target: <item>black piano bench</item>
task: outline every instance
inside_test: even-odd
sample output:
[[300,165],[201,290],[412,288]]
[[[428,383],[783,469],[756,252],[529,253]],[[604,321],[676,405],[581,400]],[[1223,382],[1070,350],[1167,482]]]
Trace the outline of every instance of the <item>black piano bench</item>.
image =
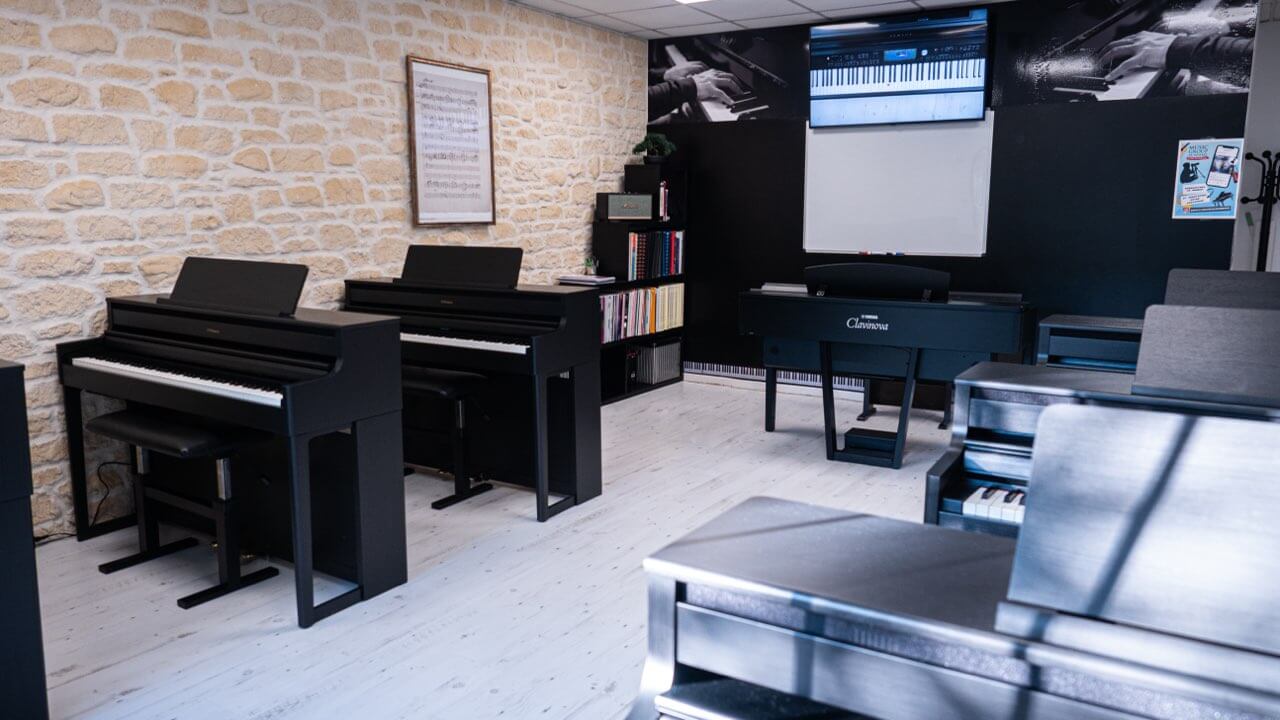
[[439,369],[415,368],[406,369],[403,378],[404,393],[430,396],[453,403],[455,412],[450,434],[453,451],[453,472],[455,487],[454,494],[432,503],[432,509],[441,510],[493,489],[489,483],[472,484],[467,468],[466,401],[489,382],[486,376],[474,373]]
[[[133,474],[133,483],[140,551],[133,555],[103,564],[98,568],[102,573],[109,574],[195,546],[197,541],[190,537],[163,545],[159,545],[159,527],[155,512],[155,504],[166,505],[212,520],[216,529],[219,584],[179,599],[176,603],[185,610],[278,575],[277,568],[267,567],[246,575],[241,576],[239,530],[232,492],[230,458],[243,448],[267,439],[266,435],[237,427],[211,424],[197,418],[170,412],[136,409],[129,409],[100,416],[85,424],[87,430],[130,445]],[[154,452],[181,459],[213,458],[217,468],[217,493],[210,505],[149,486],[150,456]]]

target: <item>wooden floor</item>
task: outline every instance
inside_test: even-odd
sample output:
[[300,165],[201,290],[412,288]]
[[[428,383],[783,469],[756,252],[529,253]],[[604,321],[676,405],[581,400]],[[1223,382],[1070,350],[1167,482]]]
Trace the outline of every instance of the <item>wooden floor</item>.
[[[211,553],[198,548],[107,577],[95,571],[96,564],[131,552],[132,529],[85,543],[63,540],[41,547],[38,552],[51,703],[54,718],[449,718],[616,718],[636,693],[644,651],[644,594],[641,561],[645,556],[746,498],[762,494],[918,521],[926,470],[944,448],[946,433],[937,429],[940,413],[915,411],[906,468],[898,472],[824,461],[817,397],[781,396],[777,433],[763,432],[761,391],[688,382],[604,408],[604,496],[542,524],[534,522],[532,495],[505,487],[441,513],[428,504],[450,492],[450,484],[421,474],[408,479],[409,584],[302,631],[295,625],[292,575],[285,566],[279,577],[191,611],[177,609],[174,599],[210,583],[215,570]],[[896,408],[885,408],[868,426],[889,430]],[[841,420],[852,422],[856,404],[841,403]]]

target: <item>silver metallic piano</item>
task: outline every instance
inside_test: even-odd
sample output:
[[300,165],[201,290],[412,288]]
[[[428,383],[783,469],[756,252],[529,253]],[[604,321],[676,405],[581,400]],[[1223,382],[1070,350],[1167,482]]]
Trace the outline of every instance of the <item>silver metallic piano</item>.
[[1280,497],[1280,425],[1234,419],[1085,406],[1047,408],[1040,423],[1026,523],[1017,541],[764,498],[751,499],[645,560],[649,589],[649,653],[631,720],[878,718],[885,720],[1122,720],[1254,720],[1280,717],[1280,530],[1270,512]]

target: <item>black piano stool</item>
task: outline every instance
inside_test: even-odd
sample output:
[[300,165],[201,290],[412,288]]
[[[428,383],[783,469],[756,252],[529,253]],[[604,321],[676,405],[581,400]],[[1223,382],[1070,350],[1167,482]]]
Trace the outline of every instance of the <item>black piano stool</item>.
[[455,494],[432,503],[432,508],[439,511],[493,489],[489,482],[472,485],[467,460],[466,411],[467,401],[488,382],[488,378],[481,374],[459,371],[425,368],[407,369],[403,377],[403,388],[405,393],[435,397],[450,402],[454,405],[454,420],[449,434],[452,446],[452,469],[455,486]]
[[[239,450],[267,439],[265,434],[246,429],[204,422],[196,418],[173,413],[150,410],[129,409],[97,417],[85,424],[88,431],[130,444],[139,545],[139,553],[100,565],[100,572],[109,574],[195,546],[198,542],[191,537],[161,545],[159,541],[159,527],[153,504],[163,504],[212,520],[216,529],[219,584],[177,600],[178,606],[188,609],[278,575],[277,568],[268,567],[241,576],[239,530],[232,489],[229,459]],[[213,458],[217,464],[217,493],[211,504],[205,504],[148,485],[152,451],[180,459]]]

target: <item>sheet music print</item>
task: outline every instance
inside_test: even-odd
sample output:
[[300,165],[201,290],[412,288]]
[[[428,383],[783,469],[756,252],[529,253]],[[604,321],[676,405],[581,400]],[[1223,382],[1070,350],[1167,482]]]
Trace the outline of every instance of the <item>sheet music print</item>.
[[436,66],[418,65],[414,67],[413,98],[415,105],[415,130],[418,206],[419,220],[426,222],[457,221],[487,221],[491,220],[492,188],[488,86],[484,76]]

